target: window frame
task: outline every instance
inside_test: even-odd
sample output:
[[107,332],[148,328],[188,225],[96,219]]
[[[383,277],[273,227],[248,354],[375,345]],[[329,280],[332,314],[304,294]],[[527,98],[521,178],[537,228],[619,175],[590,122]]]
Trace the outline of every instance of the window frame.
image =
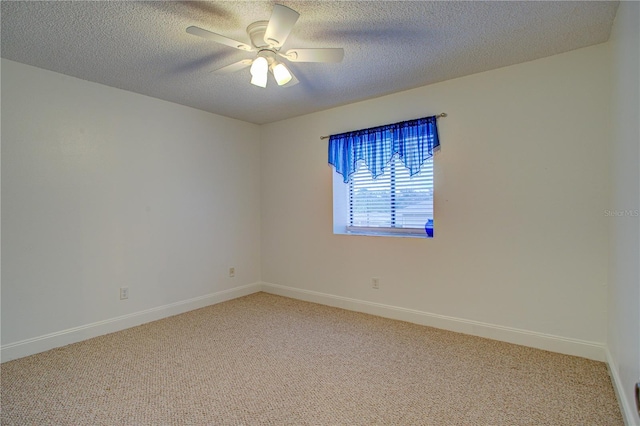
[[[353,217],[352,204],[349,198],[352,194],[353,188],[353,182],[351,178],[348,183],[344,183],[342,176],[335,171],[333,172],[334,202],[334,234],[351,235],[378,236],[404,237],[419,238],[430,238],[427,234],[424,228],[357,226],[352,225],[353,221]],[[397,192],[395,187],[396,183],[396,169],[398,166],[394,161],[402,161],[395,155],[390,165],[389,170],[384,172],[390,174],[389,188],[393,196],[390,195],[390,206],[392,211],[390,221],[395,225],[397,218],[395,211],[398,205],[393,203]],[[431,180],[431,196],[435,197],[435,164],[433,156],[429,161],[432,161],[431,168],[432,177]],[[420,173],[427,170],[422,168]],[[432,217],[435,213],[432,209]]]

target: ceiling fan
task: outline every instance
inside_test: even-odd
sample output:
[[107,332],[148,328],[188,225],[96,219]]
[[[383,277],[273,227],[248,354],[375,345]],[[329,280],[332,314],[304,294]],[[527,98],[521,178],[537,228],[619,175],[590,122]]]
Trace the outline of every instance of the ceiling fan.
[[266,88],[269,70],[272,73],[278,85],[287,87],[295,85],[298,81],[286,65],[278,59],[283,58],[292,62],[341,62],[345,51],[341,48],[322,48],[290,49],[285,52],[280,51],[292,29],[299,17],[299,13],[285,6],[277,4],[274,7],[269,21],[258,21],[249,25],[246,31],[251,41],[251,45],[231,39],[195,26],[191,26],[186,29],[187,33],[208,39],[221,44],[241,50],[251,52],[257,51],[257,57],[253,59],[245,59],[212,71],[216,74],[225,74],[235,72],[250,66],[250,72],[252,76],[251,83],[262,88]]

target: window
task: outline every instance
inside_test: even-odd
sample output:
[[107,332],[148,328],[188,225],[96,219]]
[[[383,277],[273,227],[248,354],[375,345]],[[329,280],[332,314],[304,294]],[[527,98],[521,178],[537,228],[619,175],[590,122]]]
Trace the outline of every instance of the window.
[[[334,233],[343,234],[381,235],[392,236],[417,236],[424,237],[433,235],[433,158],[427,160],[422,166],[420,172],[411,177],[409,172],[396,154],[384,170],[383,174],[373,179],[370,171],[363,161],[358,162],[358,167],[348,183],[344,183],[341,176],[334,172],[334,226]],[[425,226],[429,223],[428,236]]]
[[376,127],[329,136],[328,161],[335,169],[333,182],[334,194],[334,234],[354,234],[433,237],[433,153],[440,147],[436,123],[437,115]]
[[383,174],[373,179],[370,171],[362,161],[357,171],[352,177],[348,185],[349,203],[349,219],[347,231],[352,232],[372,232],[381,231],[425,234],[425,226],[429,220],[433,221],[433,159],[427,160],[423,165],[420,172],[411,177],[397,155],[392,160]]

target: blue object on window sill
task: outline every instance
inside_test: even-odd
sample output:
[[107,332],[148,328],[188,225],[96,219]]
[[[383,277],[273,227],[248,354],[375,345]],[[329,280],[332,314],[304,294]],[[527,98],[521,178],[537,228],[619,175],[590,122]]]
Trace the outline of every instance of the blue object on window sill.
[[431,238],[433,237],[434,233],[433,223],[433,219],[428,219],[426,224],[425,225],[425,231],[428,237]]

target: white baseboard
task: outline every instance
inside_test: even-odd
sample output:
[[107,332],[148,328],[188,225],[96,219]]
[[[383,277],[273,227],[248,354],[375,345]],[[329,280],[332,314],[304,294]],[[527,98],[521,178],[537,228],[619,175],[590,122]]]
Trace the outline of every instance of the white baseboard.
[[521,345],[559,353],[577,356],[599,361],[606,361],[605,345],[601,343],[580,340],[485,323],[382,304],[312,291],[263,282],[262,291],[269,293],[350,310],[452,331]]
[[251,284],[217,292],[194,298],[165,305],[109,319],[88,324],[28,339],[4,345],[0,349],[0,358],[3,362],[31,355],[91,338],[125,329],[146,323],[186,312],[251,294],[261,290],[261,283]]
[[618,372],[619,370],[608,348],[606,348],[606,357],[609,371],[616,394],[624,420],[626,426],[636,426],[640,425],[638,417],[630,405],[626,395],[625,389]]
[[[452,317],[399,307],[263,282],[251,284],[129,314],[4,345],[0,349],[0,359],[4,362],[128,328],[261,291],[307,301],[409,322],[462,333],[508,342],[555,352],[578,356],[599,361],[610,361],[604,344],[562,337]],[[625,416],[629,413],[629,407],[625,407]]]

